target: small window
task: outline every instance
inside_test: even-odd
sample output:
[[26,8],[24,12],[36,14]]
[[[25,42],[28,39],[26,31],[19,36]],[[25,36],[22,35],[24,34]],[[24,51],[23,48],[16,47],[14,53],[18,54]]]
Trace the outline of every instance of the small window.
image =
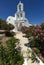
[[19,9],[21,12],[21,5],[19,5]]
[[17,16],[18,17],[19,17],[18,13]]
[[9,19],[10,21],[10,18]]
[[22,13],[20,13],[21,18],[22,17]]

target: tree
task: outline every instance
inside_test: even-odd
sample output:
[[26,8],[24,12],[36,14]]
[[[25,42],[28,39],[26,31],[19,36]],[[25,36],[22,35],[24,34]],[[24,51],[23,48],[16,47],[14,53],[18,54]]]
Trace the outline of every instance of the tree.
[[8,23],[4,20],[0,19],[0,30],[8,30],[8,31],[13,29],[15,27],[11,24],[6,24]]
[[4,20],[0,19],[0,30],[4,30],[5,34],[5,35],[11,37],[9,36],[14,36],[14,33],[9,31],[15,28],[14,27],[12,24],[6,24],[8,23]]

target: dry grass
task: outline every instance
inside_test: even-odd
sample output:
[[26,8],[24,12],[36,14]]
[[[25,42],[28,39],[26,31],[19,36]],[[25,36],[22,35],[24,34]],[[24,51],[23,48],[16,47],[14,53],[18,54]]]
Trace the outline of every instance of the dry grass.
[[8,37],[4,35],[0,35],[0,41],[4,47],[5,45],[6,47],[6,41],[10,39],[12,37]]

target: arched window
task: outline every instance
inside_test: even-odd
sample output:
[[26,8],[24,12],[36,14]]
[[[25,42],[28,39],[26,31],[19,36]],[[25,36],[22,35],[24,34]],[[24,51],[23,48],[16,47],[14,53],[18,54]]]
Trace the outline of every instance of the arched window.
[[21,11],[21,5],[19,5],[19,11]]
[[22,13],[20,13],[21,18],[22,17]]

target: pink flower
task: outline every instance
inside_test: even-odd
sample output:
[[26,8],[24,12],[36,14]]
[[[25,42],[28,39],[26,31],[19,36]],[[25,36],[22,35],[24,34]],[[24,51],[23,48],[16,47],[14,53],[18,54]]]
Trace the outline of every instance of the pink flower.
[[35,46],[33,49],[34,50],[36,50],[34,51],[38,50]]
[[41,33],[39,34],[43,36],[43,33]]
[[44,33],[44,29],[42,32]]
[[41,27],[42,26],[38,25],[37,24],[36,29],[41,29]]
[[41,53],[39,56],[40,60],[41,59],[43,58]]
[[43,39],[44,41],[44,38]]
[[41,28],[40,24],[38,27],[41,29]]

